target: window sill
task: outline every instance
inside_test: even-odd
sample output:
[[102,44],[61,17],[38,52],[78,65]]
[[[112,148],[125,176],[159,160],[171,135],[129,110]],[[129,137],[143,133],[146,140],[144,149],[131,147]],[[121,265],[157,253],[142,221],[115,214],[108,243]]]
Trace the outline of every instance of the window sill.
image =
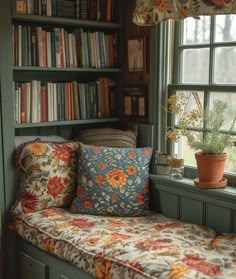
[[204,196],[206,198],[216,199],[234,204],[235,210],[236,208],[236,187],[227,186],[227,187],[220,189],[201,189],[195,186],[195,185],[192,179],[186,178],[181,179],[183,180],[175,180],[171,179],[167,176],[154,174],[150,174],[150,176],[149,176],[151,180],[154,184],[162,185],[163,187],[167,186],[172,190],[177,193],[182,190],[183,191],[192,193],[196,195]]

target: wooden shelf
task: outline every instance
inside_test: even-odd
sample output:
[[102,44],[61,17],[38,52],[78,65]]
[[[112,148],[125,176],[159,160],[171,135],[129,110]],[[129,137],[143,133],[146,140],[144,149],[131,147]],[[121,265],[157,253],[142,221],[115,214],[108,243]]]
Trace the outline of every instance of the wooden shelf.
[[100,119],[91,119],[81,120],[63,121],[57,121],[45,122],[29,123],[25,123],[15,124],[15,128],[18,129],[24,128],[41,127],[60,126],[74,125],[85,124],[90,124],[114,122],[119,122],[120,120],[120,118],[102,118]]
[[32,22],[47,24],[64,26],[79,27],[83,27],[87,29],[95,29],[118,30],[122,28],[121,24],[117,23],[106,22],[96,21],[86,20],[82,20],[67,18],[58,17],[46,16],[31,15],[19,14],[13,14],[12,19],[14,23],[14,21],[23,22],[28,22],[32,24]]
[[59,68],[55,67],[45,67],[27,66],[13,66],[13,71],[21,71],[19,72],[25,71],[29,71],[38,72],[36,71],[45,72],[80,72],[97,73],[110,73],[121,72],[121,69],[119,68],[71,68],[63,67]]

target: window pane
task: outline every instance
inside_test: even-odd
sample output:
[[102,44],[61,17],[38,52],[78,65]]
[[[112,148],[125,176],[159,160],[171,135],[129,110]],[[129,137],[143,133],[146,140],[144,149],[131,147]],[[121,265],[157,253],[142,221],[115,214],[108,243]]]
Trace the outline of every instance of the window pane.
[[215,30],[215,41],[218,42],[227,42],[236,41],[236,30],[235,26],[236,20],[236,15],[218,15],[217,17],[216,15]]
[[183,159],[184,159],[184,164],[187,165],[192,166],[196,166],[195,153],[196,152],[187,145],[187,141],[186,137],[180,137],[182,138],[178,141],[180,142],[175,143],[174,149],[174,153],[177,154],[177,157]]
[[227,84],[230,83],[236,83],[236,74],[235,76],[236,68],[236,47],[217,47],[215,50],[214,61],[215,65],[214,70],[214,82],[217,83]]
[[211,93],[210,94],[210,109],[212,108],[213,104],[213,100],[218,99],[223,100],[221,101],[226,101],[228,106],[225,113],[225,122],[222,128],[226,130],[228,130],[230,127],[232,123],[232,121],[236,113],[236,95],[235,93],[225,92],[213,92]]
[[209,43],[210,35],[210,17],[208,16],[201,16],[200,19],[188,18],[184,20],[184,29],[183,44],[196,44]]
[[227,156],[227,158],[225,167],[225,171],[228,172],[234,172],[235,175],[236,171],[236,147],[231,147],[233,148],[229,148],[226,150]]
[[[184,104],[182,108],[183,109],[183,113],[186,115],[192,111],[194,110],[199,111],[200,111],[203,109],[204,105],[204,92],[202,91],[191,91],[193,90],[184,91],[180,90],[182,91],[176,91],[176,95],[183,100],[184,100]],[[181,119],[176,119],[176,125],[178,125],[178,120],[180,120]],[[190,125],[188,126],[192,127],[190,122]],[[199,128],[203,126],[201,125],[200,125]]]
[[182,82],[185,83],[208,83],[209,79],[209,48],[203,48],[199,49],[187,49],[183,51],[183,56],[182,75]]

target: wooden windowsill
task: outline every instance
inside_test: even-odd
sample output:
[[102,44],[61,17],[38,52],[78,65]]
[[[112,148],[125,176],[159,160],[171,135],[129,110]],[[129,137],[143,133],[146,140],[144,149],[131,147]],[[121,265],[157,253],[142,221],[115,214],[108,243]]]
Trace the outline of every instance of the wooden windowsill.
[[171,179],[167,176],[154,174],[150,174],[150,178],[155,184],[159,184],[164,186],[166,185],[178,193],[179,190],[183,190],[187,192],[191,192],[195,194],[204,196],[205,197],[214,198],[234,204],[235,210],[236,208],[236,187],[227,186],[227,187],[220,189],[201,189],[196,186],[195,185],[192,179],[186,178],[184,178],[180,180],[175,180]]

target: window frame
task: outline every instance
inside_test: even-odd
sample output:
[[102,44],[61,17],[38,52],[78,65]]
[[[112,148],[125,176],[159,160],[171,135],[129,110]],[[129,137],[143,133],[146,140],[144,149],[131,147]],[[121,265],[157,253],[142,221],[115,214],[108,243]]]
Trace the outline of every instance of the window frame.
[[[168,85],[168,94],[167,98],[174,93],[172,91],[181,90],[187,90],[204,91],[204,107],[208,106],[209,100],[210,92],[219,93],[223,91],[227,92],[236,93],[236,83],[224,84],[214,83],[214,56],[216,47],[232,46],[236,47],[236,40],[232,42],[214,42],[215,26],[216,21],[215,16],[211,16],[210,21],[210,37],[208,43],[199,43],[183,44],[183,34],[184,22],[182,21],[175,22],[175,28],[174,35],[175,33],[174,43],[174,51],[173,72],[173,76],[172,83]],[[209,47],[209,76],[208,83],[182,83],[182,73],[183,49],[193,49],[204,48]],[[191,178],[197,177],[197,171],[196,167],[185,165],[185,176]],[[229,181],[229,185],[236,185],[236,173],[229,173],[225,172],[225,175]],[[173,152],[174,148],[172,143],[167,143],[167,152]]]

